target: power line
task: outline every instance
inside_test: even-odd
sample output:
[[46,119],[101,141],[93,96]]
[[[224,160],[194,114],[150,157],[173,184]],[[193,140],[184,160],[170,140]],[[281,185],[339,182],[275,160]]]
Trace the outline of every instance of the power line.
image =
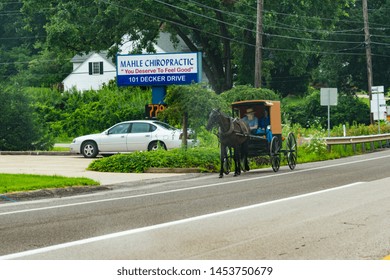
[[[104,0],[99,1],[103,2],[108,5],[112,5],[126,10],[130,10],[143,15],[154,18],[159,20],[164,21],[193,30],[199,31],[199,32],[215,36],[220,38],[229,40],[237,43],[255,47],[255,45],[247,42],[243,42],[236,39],[224,36],[218,34],[205,31],[201,29],[171,20],[170,20],[143,12],[138,10],[133,9],[133,10],[127,7],[120,5]],[[270,48],[262,48],[267,50],[284,51],[296,52],[305,53],[319,53],[316,51],[309,51],[311,52],[305,51],[292,49]],[[339,54],[348,55],[363,55],[360,53],[353,53],[325,52],[320,52],[323,54],[336,54],[341,55]],[[330,43],[338,42],[342,43],[342,41],[331,41]],[[270,36],[275,36],[272,34],[270,34]],[[295,39],[300,39],[297,37],[295,37]],[[355,42],[351,42],[355,44],[357,43]],[[322,40],[325,41],[329,41],[327,40]]]
[[[207,32],[201,29],[181,23],[176,22],[172,20],[168,20],[160,17],[149,14],[136,10],[137,13],[160,20],[172,23],[172,24],[177,25],[194,30],[211,35],[224,39],[226,39],[237,43],[255,47],[255,45],[250,43],[240,41],[233,38],[228,37],[213,33]],[[286,39],[303,40],[319,42],[334,43],[347,43],[351,44],[351,43],[355,44],[358,42],[349,42],[330,40],[322,40],[306,38],[287,36],[265,33],[265,35],[269,36],[285,38]],[[285,51],[305,53],[319,53],[316,51],[310,52],[306,51],[289,49],[273,48],[263,48],[267,50],[280,51]],[[116,6],[125,9],[130,10],[132,9],[119,5],[115,4],[111,2],[102,0],[105,4],[110,5]],[[347,48],[340,50],[342,51],[355,49],[363,43],[359,43],[359,45],[352,48]],[[323,54],[341,54],[337,51],[335,52],[320,52]],[[347,53],[343,52],[342,54],[358,55],[362,55],[359,53]],[[253,33],[255,31],[249,30]],[[160,0],[156,2],[161,2]]]
[[[233,27],[237,28],[254,33],[256,32],[251,29],[245,28],[238,25],[229,23],[225,21],[223,21],[207,16],[186,9],[164,2],[160,0],[153,0],[159,3],[169,6],[173,8],[179,9],[189,13],[209,19],[215,21],[229,25]],[[269,26],[265,26],[268,27],[289,30],[300,31],[314,33],[322,33],[325,35],[335,34],[339,34],[338,31],[317,30],[303,29],[287,27]],[[319,39],[313,39],[301,37],[286,36],[283,38],[298,40],[313,41],[329,43],[349,43],[344,41]],[[202,4],[195,1],[190,1],[188,2],[196,3],[202,7],[212,9],[221,12],[231,14],[231,13]],[[280,35],[269,33],[265,33],[262,35],[281,37],[284,35]],[[363,34],[359,35],[360,34],[341,34],[346,35],[363,36]],[[276,14],[290,15],[291,14],[280,13]],[[54,8],[46,8],[45,10],[50,10]],[[102,1],[108,4],[109,4],[107,1]],[[236,16],[241,14],[235,13]],[[111,5],[115,5],[112,2]],[[185,0],[180,0],[183,1]],[[356,42],[351,42],[354,43]]]
[[[283,38],[288,39],[308,41],[319,42],[329,43],[350,44],[350,43],[354,44],[357,42],[346,41],[318,39],[307,38],[301,37],[297,37],[284,35],[280,35],[269,33],[265,33],[261,34],[266,36]],[[153,0],[156,2],[178,9],[209,19],[235,27],[237,27],[250,32],[255,33],[255,31],[250,29],[241,27],[234,24],[230,24],[230,23],[212,18],[180,7],[176,6],[172,4],[166,3],[160,0]],[[365,35],[363,34],[343,34],[336,32],[331,32],[324,30],[295,29],[290,28],[274,27],[277,28],[286,29],[299,31],[310,32],[324,33],[327,35],[331,34],[344,35],[352,35],[362,37]],[[219,12],[226,13],[224,10],[218,9],[199,3],[195,1],[190,0],[189,2],[194,3],[202,7],[214,10]],[[362,27],[358,29],[353,29],[353,31],[362,31]],[[242,14],[234,13],[240,15]],[[179,0],[184,1],[185,0]],[[346,31],[341,31],[344,32]]]

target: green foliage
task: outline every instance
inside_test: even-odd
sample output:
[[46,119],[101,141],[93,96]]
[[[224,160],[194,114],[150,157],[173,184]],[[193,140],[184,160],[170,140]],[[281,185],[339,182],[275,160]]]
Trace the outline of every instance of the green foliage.
[[[14,18],[10,16],[6,19],[3,30],[8,38],[16,30],[28,31],[37,52],[47,49],[55,54],[72,52],[77,53],[110,49],[111,54],[115,54],[121,47],[122,37],[126,33],[135,43],[134,52],[140,53],[143,49],[152,52],[160,30],[171,33],[172,42],[177,43],[179,38],[185,42],[190,51],[203,51],[203,68],[213,90],[218,94],[230,89],[235,85],[253,84],[254,78],[256,35],[256,1],[216,1],[212,0],[192,1],[157,1],[153,0],[129,1],[24,0],[20,3],[14,2],[23,13]],[[293,94],[304,96],[310,84],[333,85],[345,91],[352,91],[356,88],[367,88],[364,46],[364,38],[361,5],[357,5],[355,0],[308,0],[306,1],[271,1],[265,5],[263,13],[262,66],[263,85],[281,93],[283,97]],[[389,73],[388,39],[387,12],[390,7],[389,1],[371,1],[369,12],[372,36],[373,62],[377,84],[386,84]],[[14,40],[7,49],[20,45]],[[27,44],[29,50],[34,51],[31,44]],[[10,8],[5,6],[4,11]]]
[[319,127],[317,128],[312,129],[312,133],[309,136],[310,139],[308,143],[304,146],[305,148],[305,154],[314,154],[320,157],[321,157],[327,154],[327,147],[326,142],[324,138],[326,137],[326,131],[324,130]]
[[197,134],[197,138],[199,142],[199,147],[218,147],[219,143],[218,138],[215,134],[211,133],[208,131],[206,129],[203,125],[198,132]]
[[235,87],[230,90],[226,91],[221,94],[221,97],[230,105],[232,102],[244,100],[263,100],[261,99],[268,100],[280,100],[280,98],[276,93],[269,89],[261,88],[254,88],[253,86],[247,85],[241,85]]
[[150,103],[151,95],[149,91],[145,91],[134,87],[121,89],[104,87],[103,89],[95,91],[93,90],[81,92],[73,91],[61,93],[55,90],[35,88],[27,88],[26,91],[34,101],[34,108],[44,122],[49,125],[53,136],[67,138],[93,133],[100,132],[118,122],[134,119],[143,119],[145,116],[145,105]]
[[[39,53],[40,54],[25,56],[23,61],[28,61],[28,64],[24,63],[23,66],[18,69],[18,75],[13,76],[12,81],[22,86],[41,87],[59,87],[61,82],[72,70],[72,65],[70,61],[71,54],[63,52],[57,53],[44,50]],[[16,54],[20,57],[20,53]]]
[[136,152],[129,154],[121,154],[96,160],[89,165],[88,170],[104,172],[133,172],[142,173],[147,169],[152,167],[159,168],[169,167],[170,168],[198,168],[203,172],[215,172],[219,165],[219,150],[214,148],[193,148],[189,149],[175,149],[167,151],[165,150],[161,150],[146,152]]
[[181,127],[184,115],[186,115],[188,119],[188,126],[192,129],[198,132],[205,123],[211,110],[214,108],[219,108],[222,106],[226,106],[218,95],[201,84],[193,84],[185,86],[172,86],[168,87],[165,101],[168,105],[168,108],[158,115],[161,120],[167,120],[171,125],[175,125]]
[[42,150],[50,148],[53,144],[53,139],[49,133],[46,124],[37,117],[32,106],[30,106],[30,98],[22,90],[15,87],[6,87],[0,85],[0,110],[1,114],[0,121],[0,150],[8,150],[12,151],[19,150]]
[[[299,98],[293,97],[282,99],[282,109],[285,120],[292,123],[298,123],[302,126],[309,127],[318,123],[323,127],[327,127],[327,118],[328,120],[327,106],[321,106],[320,101],[320,90],[311,89],[311,94],[303,98]],[[356,96],[351,94],[339,93],[337,106],[331,106],[330,120],[331,126],[338,126],[341,124],[351,124],[355,123],[362,124],[368,124],[370,120],[369,112],[369,108],[365,102]]]
[[[346,132],[346,136],[352,136],[369,135],[373,135],[378,133],[378,126],[377,124],[373,125],[369,125],[367,126],[363,124],[358,124],[354,123],[353,125],[346,124],[345,126]],[[339,126],[335,126],[331,131],[331,136],[337,137],[338,136],[344,136],[344,130],[343,125],[340,124]],[[381,123],[381,127],[380,129],[382,134],[389,133],[390,133],[390,125],[387,124],[383,122]]]

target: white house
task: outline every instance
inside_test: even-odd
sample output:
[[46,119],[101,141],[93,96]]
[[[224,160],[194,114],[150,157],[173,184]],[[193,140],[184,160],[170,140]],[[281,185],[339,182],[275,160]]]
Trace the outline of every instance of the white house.
[[115,78],[116,74],[116,66],[112,62],[111,58],[107,58],[106,53],[102,52],[103,53],[90,53],[90,54],[81,56],[79,55],[74,56],[71,61],[73,64],[73,69],[72,73],[67,76],[63,81],[64,89],[65,91],[74,88],[80,91],[93,89],[94,90],[100,89],[104,83],[107,84],[111,80]]
[[[104,84],[108,84],[108,82],[116,77],[116,66],[112,63],[112,59],[107,57],[105,52],[97,53],[94,52],[83,56],[78,55],[74,56],[71,61],[73,64],[73,71],[63,80],[64,90],[66,91],[74,88],[80,91],[93,89],[94,90],[100,89]],[[183,41],[178,42],[180,43],[175,47],[170,40],[168,33],[161,32],[157,44],[155,47],[157,53],[186,52],[190,51]],[[126,54],[132,51],[134,42],[126,40],[126,35],[123,39],[123,44],[121,47],[121,54]]]

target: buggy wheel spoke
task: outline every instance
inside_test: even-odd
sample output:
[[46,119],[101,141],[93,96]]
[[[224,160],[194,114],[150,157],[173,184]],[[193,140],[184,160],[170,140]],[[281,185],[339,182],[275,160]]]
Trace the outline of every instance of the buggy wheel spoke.
[[287,152],[287,161],[290,169],[293,170],[294,170],[297,162],[297,144],[296,139],[293,133],[291,131],[288,135],[286,144]]

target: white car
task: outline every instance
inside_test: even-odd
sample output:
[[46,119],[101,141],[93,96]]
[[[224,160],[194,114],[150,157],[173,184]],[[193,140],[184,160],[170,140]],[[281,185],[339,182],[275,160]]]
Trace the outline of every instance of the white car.
[[[116,124],[102,133],[87,135],[75,138],[70,145],[70,152],[81,154],[87,158],[95,158],[98,154],[105,155],[109,155],[117,153],[122,153],[138,151],[155,150],[160,148],[169,149],[181,147],[182,141],[182,131],[162,122],[154,120],[138,120],[136,121],[127,121]],[[188,147],[196,145],[196,140],[188,139]]]

